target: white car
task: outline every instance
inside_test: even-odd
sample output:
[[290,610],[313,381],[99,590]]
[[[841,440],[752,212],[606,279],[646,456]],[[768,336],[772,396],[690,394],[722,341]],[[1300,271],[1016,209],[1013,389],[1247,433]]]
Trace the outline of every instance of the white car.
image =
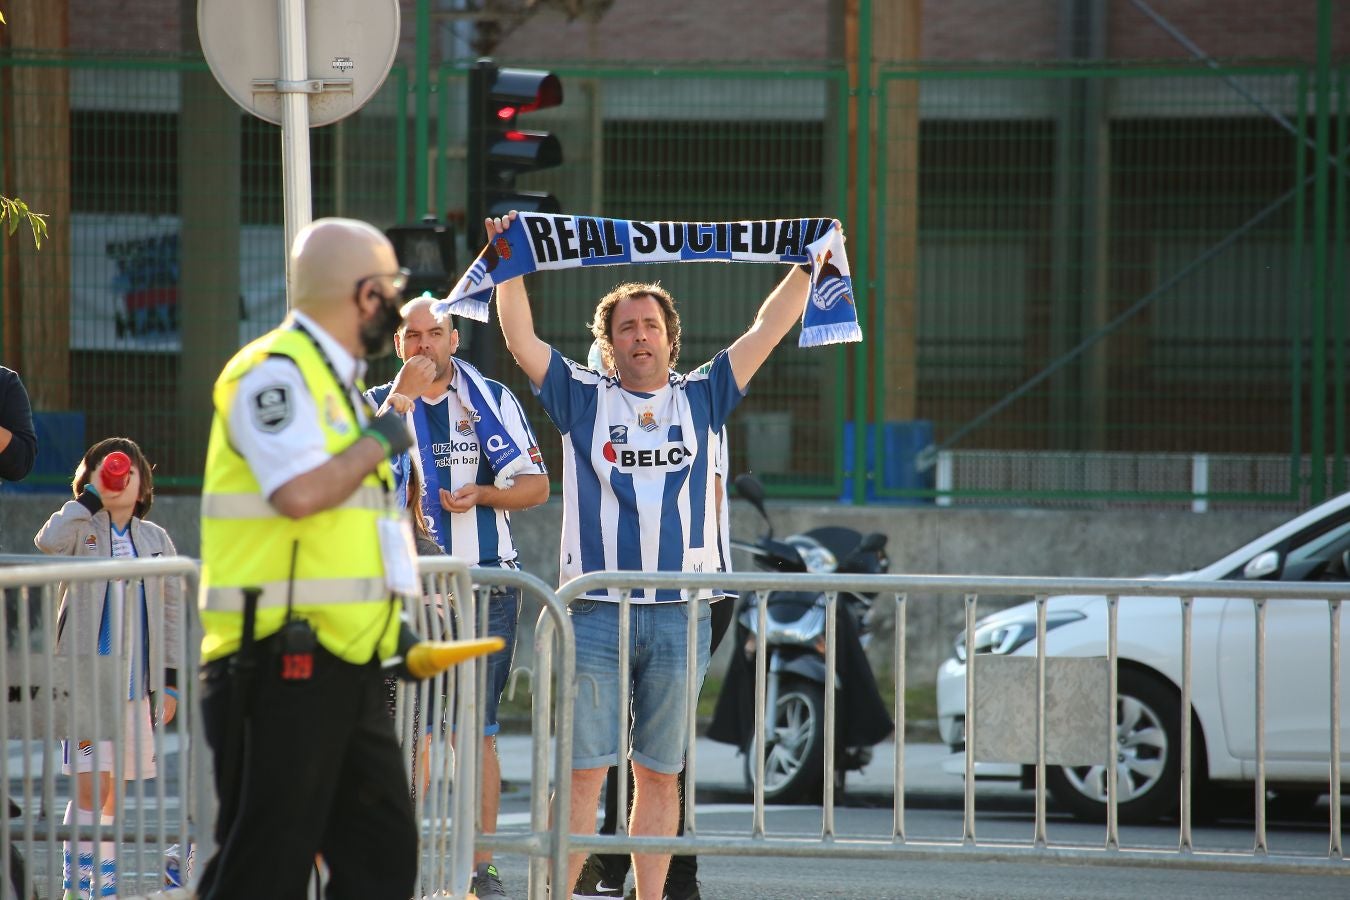
[[[1169,815],[1178,808],[1180,769],[1181,604],[1177,598],[1121,597],[1118,609],[1119,699],[1118,809],[1121,822],[1147,822]],[[1277,601],[1267,604],[1265,747],[1267,784],[1275,800],[1310,805],[1328,791],[1330,734],[1329,604],[1322,601]],[[1255,605],[1235,588],[1235,599],[1196,598],[1193,608],[1192,684],[1194,760],[1193,793],[1199,811],[1205,784],[1253,784],[1256,776],[1255,719]],[[1169,577],[1178,581],[1245,580],[1350,582],[1350,492],[1322,504],[1199,570]],[[1104,596],[1058,596],[1047,601],[1046,653],[1051,656],[1106,656],[1107,612]],[[1037,650],[1035,602],[1009,608],[978,620],[974,652],[1034,656]],[[1046,785],[1057,803],[1082,818],[1101,819],[1105,812],[1106,768],[1102,765],[1048,768]],[[957,637],[956,654],[939,667],[937,701],[940,735],[953,751],[964,752],[965,632]],[[1344,649],[1350,641],[1350,623],[1343,641],[1340,698],[1343,736],[1350,717],[1350,662]],[[976,777],[1019,777],[1028,788],[1034,774],[1029,767],[980,764]],[[1342,738],[1342,765],[1350,778],[1350,742]]]

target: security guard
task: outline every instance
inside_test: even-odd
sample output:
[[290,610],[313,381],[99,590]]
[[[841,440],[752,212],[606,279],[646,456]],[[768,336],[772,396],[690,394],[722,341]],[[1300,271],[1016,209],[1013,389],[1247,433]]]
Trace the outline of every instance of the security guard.
[[228,363],[214,386],[214,408],[202,502],[203,721],[214,758],[220,809],[215,831],[220,850],[206,865],[197,895],[205,900],[302,897],[317,853],[330,871],[329,898],[407,900],[415,885],[418,841],[403,762],[385,705],[381,663],[400,652],[400,593],[418,591],[411,545],[394,507],[389,457],[407,450],[411,437],[398,415],[375,416],[362,398],[364,359],[387,351],[400,320],[398,307],[407,276],[384,234],[362,221],[332,218],[317,220],[298,233],[290,253],[293,311],[280,327],[246,346]]

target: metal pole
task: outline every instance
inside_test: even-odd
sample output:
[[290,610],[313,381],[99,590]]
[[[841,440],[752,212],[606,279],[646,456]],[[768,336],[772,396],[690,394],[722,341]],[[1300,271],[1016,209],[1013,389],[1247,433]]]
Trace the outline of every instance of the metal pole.
[[1182,680],[1180,722],[1181,741],[1180,756],[1180,770],[1181,778],[1179,851],[1187,855],[1193,851],[1192,818],[1192,803],[1193,793],[1191,712],[1193,680],[1193,618],[1194,596],[1181,597],[1182,619]]
[[1315,90],[1316,160],[1313,205],[1313,275],[1310,287],[1312,294],[1312,369],[1310,381],[1312,426],[1310,440],[1310,503],[1318,503],[1326,498],[1326,428],[1327,364],[1328,254],[1329,199],[1330,119],[1332,29],[1331,0],[1319,0]]
[[[1034,829],[1033,843],[1038,849],[1047,846],[1046,825],[1046,727],[1045,718],[1046,696],[1046,625],[1048,597],[1044,594],[1035,596],[1037,637],[1036,670],[1036,698],[1035,717],[1036,737]],[[967,658],[971,656],[969,642],[967,648]],[[1108,745],[1108,752],[1112,752],[1115,747]],[[1108,755],[1108,768],[1111,761]]]
[[831,591],[826,594],[826,681],[824,693],[824,721],[823,793],[822,836],[826,842],[833,840],[835,833],[834,787],[836,729],[837,639],[838,593]]
[[[431,205],[431,199],[428,188],[428,170],[432,163],[429,153],[430,115],[430,97],[433,77],[430,64],[430,0],[417,0],[416,13],[415,76],[414,181],[414,201],[416,208],[428,215],[437,215],[436,211]],[[400,185],[400,189],[406,189],[406,185]]]
[[1266,711],[1266,614],[1267,600],[1259,597],[1255,602],[1255,680],[1256,726],[1255,741],[1256,766],[1255,801],[1255,835],[1254,854],[1259,855],[1268,854],[1266,803],[1265,721]]
[[685,788],[678,802],[684,806],[684,834],[692,837],[696,836],[696,810],[694,800],[697,790],[696,756],[697,736],[697,699],[701,684],[697,675],[698,627],[702,606],[706,601],[698,599],[698,591],[685,591],[683,594],[689,613],[686,617],[686,650],[685,697],[686,733]]
[[[287,289],[288,309],[292,302],[289,264],[289,251],[299,231],[312,220],[311,175],[308,94],[291,88],[282,91],[282,123],[281,128],[285,239],[288,252]],[[280,81],[292,85],[307,79],[306,30],[304,0],[279,0],[278,4],[281,65]]]
[[964,740],[963,833],[962,844],[968,847],[976,843],[975,827],[974,773],[975,705],[975,664],[976,660],[974,636],[978,595],[974,593],[967,593],[964,598],[966,663]]
[[1330,736],[1330,835],[1329,856],[1334,859],[1343,859],[1341,793],[1341,730],[1342,724],[1340,712],[1341,702],[1341,623],[1340,619],[1341,601],[1332,599],[1329,603],[1330,623],[1329,643],[1330,653],[1330,714],[1332,726]]
[[1105,846],[1107,850],[1116,851],[1120,850],[1119,835],[1119,771],[1116,759],[1119,725],[1119,688],[1118,629],[1119,595],[1113,594],[1107,596],[1108,622],[1108,666],[1107,670],[1108,684],[1108,753],[1106,775],[1107,795],[1106,840]]
[[752,590],[749,595],[749,600],[756,608],[755,653],[754,667],[755,675],[754,725],[756,737],[753,744],[755,755],[750,762],[753,766],[754,776],[753,805],[751,836],[761,840],[765,835],[766,828],[764,792],[766,737],[770,724],[776,720],[776,697],[774,710],[767,710],[767,643],[765,639],[767,632],[767,592]]
[[[872,42],[872,0],[860,0],[858,23],[858,86],[856,100],[857,112],[855,194],[857,224],[865,231],[866,239],[858,242],[856,269],[859,277],[854,279],[854,292],[860,323],[869,323],[872,308],[871,247],[875,231],[871,222],[870,202],[871,186],[871,162]],[[866,425],[867,409],[867,351],[864,346],[854,350],[855,397],[853,411],[854,445],[852,492],[854,505],[865,505],[867,497],[866,477],[876,473],[867,472],[866,463],[867,435]]]
[[630,724],[629,720],[631,689],[631,608],[632,590],[624,590],[621,594],[618,627],[619,690],[617,715],[618,719],[618,738],[616,822],[615,835],[626,836],[628,824],[630,764],[629,755]]
[[[455,674],[458,717],[461,738],[454,746],[455,762],[453,786],[453,839],[451,847],[451,891],[467,891],[473,875],[473,856],[480,791],[479,779],[480,773],[479,758],[481,727],[479,720],[477,670],[487,664],[482,657]],[[463,636],[470,639],[477,637],[478,619],[475,608],[476,598],[467,568],[453,573],[454,604]]]
[[893,838],[901,843],[905,842],[905,779],[904,775],[906,718],[905,692],[907,685],[906,658],[907,628],[907,593],[897,593],[895,597],[894,636],[895,705],[894,718],[895,725],[894,740],[895,747],[894,762]]

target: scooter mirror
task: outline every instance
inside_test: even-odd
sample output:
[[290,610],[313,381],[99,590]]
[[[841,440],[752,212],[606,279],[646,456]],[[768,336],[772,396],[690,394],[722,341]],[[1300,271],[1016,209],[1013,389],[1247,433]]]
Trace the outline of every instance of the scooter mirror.
[[772,537],[773,529],[764,506],[765,494],[764,487],[757,477],[750,473],[741,473],[734,478],[733,483],[739,495],[753,505],[765,521],[769,529],[768,535]]
[[874,532],[866,535],[860,543],[857,552],[862,553],[870,553],[879,551],[885,548],[888,539],[884,533]]
[[750,473],[741,473],[734,478],[734,485],[741,496],[757,507],[762,507],[765,497],[765,492],[762,484],[756,476]]

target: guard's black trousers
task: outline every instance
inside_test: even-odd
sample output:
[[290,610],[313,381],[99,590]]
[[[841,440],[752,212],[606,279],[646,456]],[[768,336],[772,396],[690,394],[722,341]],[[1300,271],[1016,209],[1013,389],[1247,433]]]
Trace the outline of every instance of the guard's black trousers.
[[[214,757],[221,812],[214,831],[220,849],[207,864],[198,888],[199,900],[303,900],[317,853],[322,855],[331,877],[326,897],[333,900],[407,900],[415,891],[418,839],[403,762],[385,703],[385,688],[379,664],[351,665],[316,647],[312,678],[305,680],[282,680],[276,635],[254,645],[258,665],[245,704],[244,723],[232,723],[231,694],[239,689],[228,658],[207,663],[202,672],[202,713],[206,737]],[[238,777],[231,779],[222,771],[231,741],[243,741]]]

